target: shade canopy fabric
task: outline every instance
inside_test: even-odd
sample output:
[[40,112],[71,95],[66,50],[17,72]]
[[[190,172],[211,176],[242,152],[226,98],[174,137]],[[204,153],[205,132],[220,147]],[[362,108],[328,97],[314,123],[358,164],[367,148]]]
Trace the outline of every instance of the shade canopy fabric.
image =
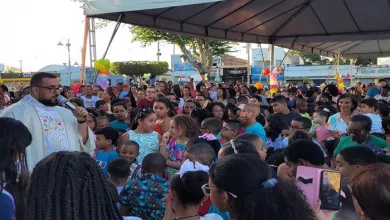
[[277,46],[315,53],[330,57],[340,54],[346,57],[356,58],[360,57],[364,58],[386,56],[390,56],[390,0],[228,0],[222,1],[210,0],[94,0],[84,0],[86,4],[86,14],[91,17],[101,18],[116,21],[122,13],[122,22],[137,25],[185,34],[208,37],[222,40],[255,43],[269,43]]

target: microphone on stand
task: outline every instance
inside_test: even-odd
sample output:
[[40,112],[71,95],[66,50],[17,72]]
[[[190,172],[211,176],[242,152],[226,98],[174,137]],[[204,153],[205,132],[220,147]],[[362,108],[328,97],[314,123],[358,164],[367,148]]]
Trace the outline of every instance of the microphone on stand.
[[73,111],[76,108],[71,102],[61,95],[58,95],[57,98],[58,103],[63,106]]

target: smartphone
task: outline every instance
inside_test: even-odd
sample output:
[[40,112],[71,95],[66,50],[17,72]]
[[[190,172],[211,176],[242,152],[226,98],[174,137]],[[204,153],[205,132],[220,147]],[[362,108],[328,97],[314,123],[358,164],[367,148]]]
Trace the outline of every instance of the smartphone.
[[312,206],[313,206],[318,202],[319,198],[320,178],[320,174],[323,169],[309,167],[303,166],[298,166],[297,169],[296,180],[297,180],[296,184],[302,191],[305,196],[307,202]]
[[341,175],[339,172],[327,170],[322,170],[321,172],[320,179],[320,183],[319,198],[321,201],[321,205],[320,209],[325,210],[339,210],[340,206],[340,197],[341,179]]

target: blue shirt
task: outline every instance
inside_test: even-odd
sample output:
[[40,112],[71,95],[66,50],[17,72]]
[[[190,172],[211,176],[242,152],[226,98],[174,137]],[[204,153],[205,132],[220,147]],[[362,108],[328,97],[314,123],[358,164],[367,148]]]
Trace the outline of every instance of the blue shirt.
[[371,88],[366,92],[366,96],[370,97],[368,98],[373,98],[377,95],[380,94],[380,90],[375,86]]
[[110,127],[114,128],[114,129],[118,130],[118,129],[127,131],[128,129],[128,125],[123,121],[115,120],[111,122],[110,123]]
[[123,99],[124,97],[128,95],[128,92],[124,91],[123,91],[119,94],[119,98]]
[[208,214],[209,214],[213,213],[218,215],[224,219],[222,220],[230,220],[230,217],[229,212],[220,212],[214,204],[211,204],[210,208],[209,209]]
[[102,169],[105,176],[107,177],[107,169],[109,162],[110,162],[115,159],[119,157],[119,155],[116,150],[113,150],[109,152],[105,152],[102,150],[100,150],[96,155],[96,160],[98,164]]
[[263,127],[260,123],[256,122],[254,124],[245,128],[245,134],[252,134],[257,135],[261,140],[262,138],[263,143],[266,143],[266,135],[265,131]]
[[14,215],[15,209],[15,207],[12,195],[3,189],[3,190],[0,195],[0,207],[1,219],[8,220],[12,220]]

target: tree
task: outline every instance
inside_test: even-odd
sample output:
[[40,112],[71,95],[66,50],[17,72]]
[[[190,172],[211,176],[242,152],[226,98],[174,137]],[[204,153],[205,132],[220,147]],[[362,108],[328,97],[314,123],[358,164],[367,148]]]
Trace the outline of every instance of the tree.
[[167,72],[168,70],[168,63],[166,62],[143,61],[129,61],[127,62],[115,62],[111,63],[111,72],[115,74],[122,74],[138,76],[143,76],[143,74],[148,73],[156,75],[161,75]]
[[201,74],[208,73],[212,65],[213,61],[213,56],[219,56],[224,54],[228,52],[232,52],[231,47],[227,41],[212,40],[207,38],[187,36],[148,28],[137,26],[133,26],[130,28],[133,36],[133,41],[137,41],[141,42],[144,47],[158,41],[165,41],[176,45],[180,48],[188,62]]
[[358,58],[355,63],[356,66],[360,66],[365,67],[373,65],[376,65],[377,63],[377,59],[366,59]]
[[21,72],[19,68],[8,66],[7,65],[4,72],[7,73],[20,73]]

